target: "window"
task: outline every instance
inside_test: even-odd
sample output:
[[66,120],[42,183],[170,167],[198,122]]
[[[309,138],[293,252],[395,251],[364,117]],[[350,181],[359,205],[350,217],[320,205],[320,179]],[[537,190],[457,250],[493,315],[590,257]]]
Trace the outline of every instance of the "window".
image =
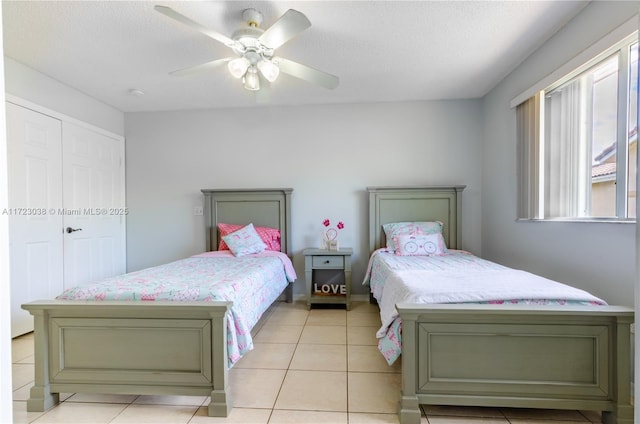
[[636,216],[636,178],[638,95],[638,49],[637,34],[624,40],[576,70],[517,106],[519,201],[519,217],[526,219],[597,219],[634,220]]

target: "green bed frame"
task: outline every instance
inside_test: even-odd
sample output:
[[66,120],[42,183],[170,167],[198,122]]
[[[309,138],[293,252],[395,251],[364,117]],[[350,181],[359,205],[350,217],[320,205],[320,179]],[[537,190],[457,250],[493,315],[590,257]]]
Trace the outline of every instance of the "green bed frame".
[[[402,390],[399,408],[400,424],[419,424],[421,415],[419,405],[443,405],[591,410],[602,411],[603,423],[633,424],[633,406],[631,402],[631,343],[630,326],[634,320],[633,308],[614,306],[554,307],[519,305],[418,304],[402,303],[395,305],[402,320]],[[462,192],[465,186],[439,186],[435,187],[369,187],[370,248],[372,252],[386,243],[382,225],[389,222],[412,221],[443,221],[443,234],[449,248],[461,250]]]
[[[27,411],[44,411],[59,402],[59,393],[100,393],[211,396],[208,412],[209,416],[227,416],[232,407],[228,374],[226,324],[226,313],[232,302],[103,302],[46,300],[31,302],[21,306],[34,316],[35,380],[27,404]],[[218,243],[217,222],[260,225],[281,229],[281,251],[288,254],[291,244],[291,189],[248,189],[244,190],[204,190],[207,250],[216,250]],[[291,300],[291,283],[287,289],[287,300]]]

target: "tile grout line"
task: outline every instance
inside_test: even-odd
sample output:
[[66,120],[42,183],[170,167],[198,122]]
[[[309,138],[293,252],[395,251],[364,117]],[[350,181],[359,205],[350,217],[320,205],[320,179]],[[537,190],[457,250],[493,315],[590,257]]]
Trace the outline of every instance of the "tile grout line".
[[348,310],[345,316],[345,330],[344,328],[345,336],[345,361],[346,361],[345,365],[346,371],[345,375],[346,381],[346,389],[345,387],[346,393],[346,416],[347,424],[349,424],[351,420],[350,419],[349,391],[349,350],[348,345],[349,347],[348,341],[349,343],[348,336]]
[[267,422],[268,423],[270,422],[276,408],[277,403],[281,393],[286,379],[288,374],[296,352],[300,343],[301,338],[307,323],[309,316],[308,312],[303,325],[302,324],[302,329],[299,334],[296,341],[294,349],[286,369],[279,388],[274,400],[274,402],[270,410],[269,416]]

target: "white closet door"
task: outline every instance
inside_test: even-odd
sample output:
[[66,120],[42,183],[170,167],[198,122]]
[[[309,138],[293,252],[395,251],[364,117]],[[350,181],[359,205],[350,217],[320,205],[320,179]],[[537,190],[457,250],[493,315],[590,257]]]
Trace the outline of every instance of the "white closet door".
[[8,102],[6,102],[7,124],[9,199],[9,209],[0,212],[9,214],[12,338],[33,330],[33,323],[31,315],[19,307],[23,303],[39,299],[51,299],[61,292],[63,287],[63,218],[60,212],[62,205],[62,168],[61,121]]
[[65,122],[63,126],[63,170],[64,192],[63,201],[65,210],[64,221],[64,284],[65,288],[86,284],[91,281],[123,273],[125,272],[125,222],[126,218],[124,184],[124,142],[73,124]]

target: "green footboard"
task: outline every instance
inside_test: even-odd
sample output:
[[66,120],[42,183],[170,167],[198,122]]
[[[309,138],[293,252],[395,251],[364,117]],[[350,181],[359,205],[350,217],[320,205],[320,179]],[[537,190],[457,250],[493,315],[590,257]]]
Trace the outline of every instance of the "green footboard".
[[633,424],[633,409],[630,392],[631,374],[630,325],[635,319],[631,308],[601,306],[587,307],[565,307],[485,305],[432,305],[398,304],[397,308],[402,319],[403,384],[399,416],[402,424],[420,423],[419,404],[597,410],[603,412],[603,423]]
[[209,416],[227,416],[231,408],[229,389],[227,357],[226,313],[232,302],[123,302],[41,301],[22,305],[34,316],[35,364],[35,380],[27,405],[27,411],[43,411],[58,403],[59,393],[157,394],[172,395],[211,396]]

